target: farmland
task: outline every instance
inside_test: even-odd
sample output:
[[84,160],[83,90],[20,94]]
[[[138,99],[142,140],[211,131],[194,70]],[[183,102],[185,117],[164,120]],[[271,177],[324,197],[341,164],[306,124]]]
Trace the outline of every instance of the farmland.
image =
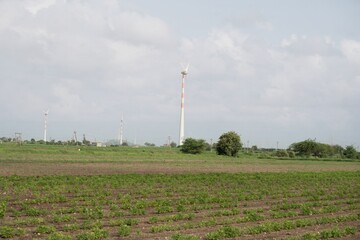
[[360,160],[318,159],[298,159],[276,158],[253,154],[241,153],[239,158],[235,158],[218,156],[213,152],[207,152],[200,155],[182,154],[178,149],[166,148],[152,148],[110,147],[106,148],[63,146],[31,145],[32,144],[22,146],[14,145],[0,144],[0,176],[11,175],[27,176],[32,175],[36,176],[43,175],[88,175],[111,174],[138,173],[198,173],[221,172],[233,173],[242,172],[282,172],[295,171],[308,172],[331,171],[360,171]]
[[223,239],[231,238],[252,239],[360,239],[360,175],[359,162],[355,161],[284,159],[271,158],[265,159],[245,155],[238,158],[218,157],[213,152],[195,156],[182,154],[175,150],[160,148],[118,149],[106,148],[102,149],[90,148],[51,147],[38,146],[0,146],[0,238],[23,239]]

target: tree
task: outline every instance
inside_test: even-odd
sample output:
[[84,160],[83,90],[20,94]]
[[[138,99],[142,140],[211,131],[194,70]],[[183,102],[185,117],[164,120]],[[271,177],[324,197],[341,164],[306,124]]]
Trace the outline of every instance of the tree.
[[309,157],[312,156],[321,158],[330,156],[334,156],[341,157],[343,153],[342,154],[343,150],[342,147],[338,145],[332,146],[331,145],[317,142],[314,140],[309,139],[307,140],[291,144],[288,150],[295,151],[296,155]]
[[287,151],[290,158],[294,158],[295,156],[295,152],[293,151]]
[[331,147],[332,155],[336,156],[337,157],[341,157],[339,158],[343,157],[344,148],[342,146],[338,145],[334,145],[332,146]]
[[232,131],[225,133],[220,136],[219,139],[218,143],[216,145],[216,150],[219,155],[236,156],[237,156],[237,154],[242,147],[242,143],[241,142],[240,137],[236,132]]
[[153,143],[145,142],[144,145],[148,147],[154,147],[157,146]]
[[317,144],[314,150],[314,153],[313,153],[315,157],[325,157],[331,155],[332,155],[332,150],[330,145],[321,143],[317,143]]
[[352,159],[356,159],[358,154],[356,150],[353,146],[349,145],[351,146],[346,146],[346,147],[343,153],[346,158]]
[[172,141],[170,144],[171,149],[172,148],[174,148],[178,145],[176,143]]
[[277,157],[289,157],[289,155],[287,151],[282,149],[280,149],[278,150],[273,154]]
[[289,148],[290,150],[294,151],[297,155],[310,157],[310,156],[314,154],[316,147],[317,149],[317,143],[313,140],[309,139],[304,141],[291,144]]
[[180,150],[181,151],[184,153],[197,154],[198,154],[202,153],[205,149],[206,148],[206,144],[205,140],[201,139],[186,138]]

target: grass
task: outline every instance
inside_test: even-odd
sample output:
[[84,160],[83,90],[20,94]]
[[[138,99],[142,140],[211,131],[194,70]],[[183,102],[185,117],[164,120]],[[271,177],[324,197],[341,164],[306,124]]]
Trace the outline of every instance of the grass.
[[6,143],[0,144],[0,175],[83,175],[115,174],[124,173],[185,173],[190,172],[194,173],[207,172],[274,172],[305,171],[309,172],[318,171],[360,171],[360,161],[356,160],[352,161],[347,161],[343,159],[310,159],[290,159],[270,157],[264,158],[260,158],[260,153],[251,153],[241,152],[239,157],[235,158],[216,155],[215,151],[198,155],[186,154],[181,153],[178,148],[158,147],[110,147],[102,148],[82,146],[81,147],[71,146],[46,145],[34,144],[20,145]]

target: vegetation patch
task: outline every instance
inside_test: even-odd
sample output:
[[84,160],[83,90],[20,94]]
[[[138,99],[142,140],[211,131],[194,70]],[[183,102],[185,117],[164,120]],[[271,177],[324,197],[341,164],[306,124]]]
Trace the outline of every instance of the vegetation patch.
[[[87,176],[0,177],[0,191],[6,193],[6,215],[0,219],[0,238],[30,238],[35,235],[39,238],[48,239],[86,239],[100,239],[133,238],[152,239],[165,236],[174,239],[215,239],[234,238],[243,236],[275,233],[286,238],[289,231],[294,233],[300,229],[307,228],[311,234],[311,228],[324,225],[334,230],[341,222],[342,230],[357,227],[360,220],[360,172],[330,172],[312,173],[308,172],[270,173],[234,173],[168,174],[134,174]],[[56,196],[64,196],[61,200]],[[325,231],[321,236],[329,234]]]

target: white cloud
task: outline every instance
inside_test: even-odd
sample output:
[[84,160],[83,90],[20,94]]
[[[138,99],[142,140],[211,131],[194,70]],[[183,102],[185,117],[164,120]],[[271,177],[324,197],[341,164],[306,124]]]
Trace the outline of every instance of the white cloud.
[[37,12],[43,9],[45,9],[49,7],[54,4],[55,4],[56,0],[28,0],[26,1],[25,2],[25,8],[30,12],[33,14],[37,14]]
[[[320,36],[293,34],[276,41],[270,41],[231,24],[226,24],[211,29],[206,36],[184,37],[180,40],[175,39],[173,33],[176,29],[160,18],[131,9],[123,9],[120,1],[0,1],[0,63],[4,70],[0,71],[0,106],[6,113],[8,119],[37,119],[44,109],[51,108],[51,117],[79,121],[114,121],[123,112],[145,132],[150,121],[166,138],[171,131],[176,132],[180,100],[180,62],[190,62],[190,71],[186,84],[186,118],[189,123],[189,131],[196,135],[196,121],[203,128],[210,126],[220,129],[227,128],[244,130],[246,134],[255,134],[260,127],[269,128],[268,134],[284,131],[291,131],[301,137],[318,130],[319,134],[325,134],[329,131],[351,132],[359,114],[360,90],[359,55],[360,43],[352,39],[337,40],[332,36]],[[270,21],[254,19],[252,26],[270,31],[277,28]],[[15,92],[23,98],[11,102],[11,107],[4,104]],[[161,129],[165,123],[174,128]]]
[[358,41],[346,39],[341,42],[341,50],[342,52],[346,57],[350,63],[355,64],[360,66],[360,41]]
[[[262,124],[273,123],[273,128],[282,128],[305,129],[299,135],[313,131],[317,128],[321,131],[340,131],[348,131],[354,109],[345,107],[348,103],[358,105],[359,99],[356,76],[352,75],[355,68],[348,65],[346,60],[340,53],[339,45],[329,37],[317,37],[293,35],[279,43],[279,48],[267,45],[250,35],[243,34],[238,29],[228,28],[214,30],[206,39],[195,39],[183,41],[184,52],[193,53],[192,58],[197,68],[195,79],[199,78],[203,80],[192,94],[194,101],[201,102],[191,114],[195,115],[199,121],[205,113],[200,109],[208,109],[207,104],[215,106],[221,101],[222,108],[215,107],[212,109],[221,109],[207,114],[207,119],[219,119],[218,114],[223,121],[233,121],[253,127],[256,122],[262,122]],[[202,114],[196,115],[196,111]]]

